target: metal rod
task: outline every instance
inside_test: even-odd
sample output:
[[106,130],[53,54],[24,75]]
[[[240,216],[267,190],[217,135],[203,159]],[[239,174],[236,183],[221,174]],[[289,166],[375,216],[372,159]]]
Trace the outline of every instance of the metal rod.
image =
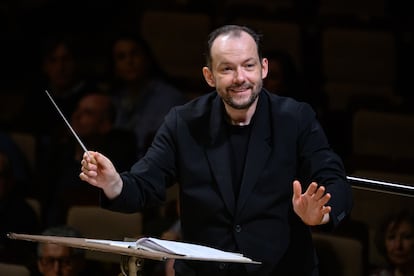
[[347,176],[347,178],[351,183],[352,186],[358,189],[361,189],[386,193],[401,195],[412,197],[414,197],[414,186],[407,185],[398,183],[394,183],[363,178],[354,176]]
[[85,152],[89,155],[88,151],[85,146],[82,142],[79,137],[74,130],[70,124],[67,120],[62,112],[53,99],[47,90],[45,90],[46,93],[49,98],[59,113],[70,130],[78,142],[79,144]]

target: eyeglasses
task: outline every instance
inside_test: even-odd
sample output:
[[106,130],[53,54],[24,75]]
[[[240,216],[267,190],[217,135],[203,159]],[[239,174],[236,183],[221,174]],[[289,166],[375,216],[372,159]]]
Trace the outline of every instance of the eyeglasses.
[[54,266],[56,262],[63,268],[68,268],[72,266],[73,264],[74,258],[72,257],[63,257],[59,258],[49,257],[42,257],[38,259],[42,265],[48,268],[52,267]]

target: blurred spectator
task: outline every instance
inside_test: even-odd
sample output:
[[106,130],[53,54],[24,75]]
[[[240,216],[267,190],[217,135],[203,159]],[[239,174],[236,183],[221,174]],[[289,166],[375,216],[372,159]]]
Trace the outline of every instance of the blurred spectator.
[[4,132],[0,131],[0,150],[8,156],[12,167],[14,181],[16,186],[18,186],[21,193],[26,195],[30,195],[32,191],[30,190],[34,187],[31,187],[30,182],[32,174],[33,173],[29,165],[29,162],[24,154],[19,147],[11,137],[10,135]]
[[388,262],[388,266],[377,269],[370,275],[375,276],[409,276],[414,275],[414,211],[405,209],[397,213],[389,215],[380,225],[376,234],[375,239],[378,251]]
[[270,92],[277,94],[281,96],[287,96],[292,97],[297,99],[302,97],[299,93],[303,93],[303,87],[301,87],[301,82],[297,68],[293,59],[289,53],[284,51],[279,50],[275,50],[265,54],[265,56],[268,60],[268,65],[269,71],[267,76],[264,80],[264,87]]
[[117,113],[116,126],[134,131],[137,139],[137,145],[140,157],[144,154],[156,131],[163,121],[164,117],[171,107],[184,103],[186,99],[183,93],[175,88],[169,81],[167,77],[160,68],[148,44],[140,37],[133,34],[121,34],[114,39],[111,43],[111,93],[117,108]]
[[65,126],[62,123],[61,118],[47,96],[45,90],[49,92],[65,116],[70,117],[75,107],[77,102],[84,92],[88,83],[85,77],[80,74],[81,69],[78,58],[78,52],[74,42],[70,37],[61,36],[45,39],[41,45],[40,54],[40,76],[38,82],[32,91],[28,91],[28,95],[25,108],[25,112],[21,119],[21,123],[25,129],[34,133],[41,135],[47,135],[54,134],[53,138],[58,137]]
[[[37,254],[38,258],[37,265],[40,275],[49,276],[63,276],[100,275],[100,272],[88,268],[84,250],[78,248],[74,248],[58,244],[50,243],[38,243]],[[75,229],[71,227],[63,225],[46,229],[41,235],[52,236],[71,237],[78,238],[82,237],[81,233]]]
[[79,52],[76,44],[71,37],[63,34],[45,38],[40,44],[40,55],[38,73],[40,75],[33,85],[31,89],[27,91],[27,95],[24,108],[19,121],[19,126],[23,131],[31,133],[35,136],[37,149],[34,172],[35,182],[37,186],[34,189],[41,195],[35,195],[40,198],[44,196],[41,189],[44,176],[44,165],[47,164],[48,153],[53,144],[62,143],[67,137],[68,129],[57,110],[48,97],[45,92],[47,89],[50,94],[64,115],[68,120],[72,114],[76,104],[92,83],[88,81],[86,77],[82,76],[79,58]]
[[305,81],[292,56],[288,52],[281,50],[275,50],[265,53],[264,55],[268,60],[268,76],[263,80],[264,88],[271,92],[281,96],[285,96],[294,98],[300,101],[304,101],[312,105],[317,112],[319,116],[322,116],[326,108],[326,97],[321,91],[314,91],[308,88],[305,88]]
[[[43,171],[48,170],[47,178],[42,184],[43,195],[48,195],[42,200],[46,208],[46,224],[49,226],[61,224],[65,222],[68,208],[73,205],[99,205],[99,190],[95,187],[87,185],[80,180],[78,176],[80,172],[78,165],[82,158],[84,152],[78,142],[68,129],[66,139],[53,143],[48,154],[48,158]],[[88,91],[80,100],[70,119],[70,122],[74,130],[88,149],[104,152],[114,160],[114,165],[121,170],[127,170],[136,160],[135,136],[131,131],[118,129],[114,128],[114,121],[116,113],[112,100],[110,96],[96,88]]]
[[12,165],[9,156],[0,150],[0,262],[7,262],[28,265],[35,255],[35,247],[30,243],[24,241],[12,240],[7,238],[7,233],[10,232],[34,234],[37,234],[39,230],[39,222],[35,212],[26,201],[20,188],[15,185],[15,179],[13,173]]

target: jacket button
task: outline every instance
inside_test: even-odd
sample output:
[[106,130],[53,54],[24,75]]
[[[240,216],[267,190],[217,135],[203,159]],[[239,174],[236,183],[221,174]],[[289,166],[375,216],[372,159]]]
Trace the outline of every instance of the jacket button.
[[235,227],[235,231],[238,233],[240,233],[242,229],[240,225],[236,225]]

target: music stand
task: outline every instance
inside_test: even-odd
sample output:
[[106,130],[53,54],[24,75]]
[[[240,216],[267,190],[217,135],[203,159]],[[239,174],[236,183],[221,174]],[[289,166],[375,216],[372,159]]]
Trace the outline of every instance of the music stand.
[[212,256],[211,257],[203,258],[194,257],[183,255],[171,254],[159,251],[150,251],[134,248],[129,248],[102,243],[88,242],[89,239],[82,238],[66,237],[56,236],[36,235],[12,233],[8,233],[8,238],[13,239],[30,241],[35,242],[52,243],[65,246],[90,250],[119,254],[128,260],[123,262],[128,265],[128,276],[134,276],[142,274],[142,264],[144,259],[148,259],[160,261],[165,261],[169,259],[198,260],[207,261],[228,262],[245,263],[260,264],[260,262],[253,261],[249,259],[243,258],[240,254],[240,258],[230,260]]

